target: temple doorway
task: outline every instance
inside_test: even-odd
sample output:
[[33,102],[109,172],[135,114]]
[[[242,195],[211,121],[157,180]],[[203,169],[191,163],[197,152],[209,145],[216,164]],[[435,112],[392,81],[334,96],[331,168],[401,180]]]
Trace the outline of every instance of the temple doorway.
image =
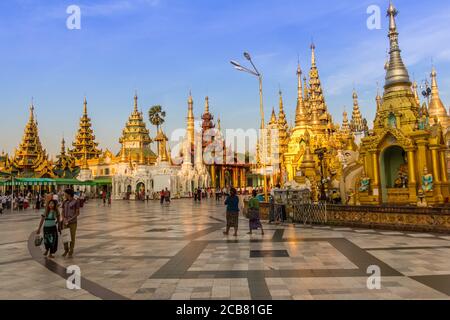
[[399,146],[392,146],[387,148],[382,152],[380,162],[380,168],[382,195],[382,199],[383,203],[388,203],[388,190],[396,188],[407,188],[407,175],[408,177],[407,168],[406,153],[404,149]]

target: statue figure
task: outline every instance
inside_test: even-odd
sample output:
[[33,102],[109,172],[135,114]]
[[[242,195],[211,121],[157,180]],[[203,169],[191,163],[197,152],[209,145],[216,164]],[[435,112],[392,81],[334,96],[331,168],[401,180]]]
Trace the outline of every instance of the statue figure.
[[418,124],[419,130],[424,130],[428,129],[429,125],[429,115],[425,104],[424,104],[421,109],[419,114],[420,116],[419,122]]
[[394,182],[394,187],[397,188],[407,188],[408,186],[408,170],[406,165],[401,165],[398,172],[398,175],[395,181]]
[[425,193],[428,192],[433,191],[433,175],[429,173],[427,167],[424,168],[424,173],[422,177],[422,189]]
[[418,201],[417,206],[421,208],[428,207],[427,200],[426,202],[426,197],[424,191],[420,189],[418,192]]
[[359,191],[362,192],[368,192],[370,187],[370,178],[366,176],[365,172],[363,172],[363,176],[361,178]]

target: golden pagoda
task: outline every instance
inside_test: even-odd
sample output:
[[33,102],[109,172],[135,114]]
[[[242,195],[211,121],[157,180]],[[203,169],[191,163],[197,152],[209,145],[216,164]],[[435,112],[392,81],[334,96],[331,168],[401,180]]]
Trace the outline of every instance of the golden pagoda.
[[[297,102],[295,120],[295,125],[290,131],[286,150],[283,157],[283,165],[289,182],[297,179],[296,178],[305,174],[301,169],[304,157],[308,152],[307,166],[310,167],[311,163],[311,156],[318,162],[317,158],[314,154],[315,150],[322,148],[327,148],[330,152],[335,143],[336,137],[333,136],[336,131],[332,118],[327,109],[318,70],[315,51],[316,47],[313,43],[311,46],[311,68],[309,72],[309,87],[306,81],[306,77],[303,79],[304,83],[302,84],[302,71],[299,64],[297,71]],[[329,162],[331,155],[327,155],[325,162]],[[316,175],[307,178],[315,179]],[[319,170],[318,163],[315,168]]]
[[119,158],[123,159],[127,162],[133,163],[132,162],[145,164],[147,165],[156,163],[157,156],[155,154],[151,149],[152,138],[150,138],[149,131],[146,127],[143,116],[143,113],[138,111],[138,97],[135,93],[134,100],[134,106],[133,111],[128,120],[122,132],[122,135],[119,141],[122,145],[121,151],[118,156]]
[[87,160],[98,159],[102,151],[98,149],[98,143],[95,142],[95,136],[92,129],[91,120],[88,115],[87,106],[87,100],[85,96],[83,106],[83,114],[80,119],[79,128],[75,140],[72,145],[75,148],[68,151],[69,155],[73,157],[81,164],[85,161],[85,156]]
[[428,111],[429,115],[432,120],[437,118],[442,127],[445,133],[447,130],[450,126],[450,118],[444,105],[440,97],[438,85],[437,80],[437,73],[434,65],[431,74],[431,99],[429,104]]
[[354,89],[353,94],[353,108],[352,117],[350,125],[352,133],[353,132],[364,132],[366,128],[365,127],[364,120],[361,113],[359,105],[357,92]]
[[59,155],[57,155],[57,160],[55,163],[53,170],[54,174],[59,178],[72,179],[76,178],[80,171],[80,167],[76,166],[76,158],[66,153],[65,141],[63,137],[61,144],[61,150]]
[[373,134],[362,140],[360,156],[364,163],[365,180],[370,179],[370,189],[359,193],[360,204],[407,204],[416,205],[418,201],[418,190],[425,191],[427,204],[443,204],[449,197],[449,188],[445,158],[446,147],[443,136],[443,130],[439,121],[429,120],[425,112],[420,112],[420,108],[410,80],[408,72],[403,62],[399,45],[396,18],[398,12],[391,2],[388,11],[389,22],[390,58],[386,66],[386,74],[383,98],[377,97],[377,112],[374,124]]
[[160,128],[158,133],[154,140],[159,143],[158,144],[158,160],[161,162],[168,162],[170,161],[170,157],[168,153],[167,146],[168,139],[161,128]]
[[42,147],[38,132],[38,125],[34,115],[34,106],[32,102],[30,109],[30,113],[28,121],[25,128],[23,137],[18,149],[16,149],[13,157],[5,171],[21,177],[36,177],[40,178],[45,177],[53,177],[52,165],[48,158],[46,151]]

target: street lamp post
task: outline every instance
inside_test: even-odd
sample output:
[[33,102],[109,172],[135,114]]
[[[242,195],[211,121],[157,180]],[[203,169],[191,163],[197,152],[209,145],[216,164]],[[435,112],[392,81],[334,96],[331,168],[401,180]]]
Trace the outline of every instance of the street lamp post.
[[[263,101],[263,77],[254,64],[250,55],[248,52],[244,52],[244,57],[252,64],[253,70],[250,69],[243,66],[239,63],[235,61],[231,61],[231,63],[237,71],[245,72],[257,77],[259,81],[260,108],[261,120],[261,133],[264,134],[265,122],[264,110]],[[268,201],[268,195],[266,175],[266,154],[264,149],[263,152],[263,172],[264,192],[265,200]]]
[[321,176],[320,193],[321,191],[320,200],[322,201],[326,201],[327,197],[326,198],[325,187],[325,182],[324,171],[323,162],[327,149],[325,148],[320,148],[315,151],[315,153],[318,157],[320,162],[320,172]]

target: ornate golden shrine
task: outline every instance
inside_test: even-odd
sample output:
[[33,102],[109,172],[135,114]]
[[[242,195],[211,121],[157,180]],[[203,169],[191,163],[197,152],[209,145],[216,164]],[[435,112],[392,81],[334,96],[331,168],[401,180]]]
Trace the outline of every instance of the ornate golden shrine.
[[[429,179],[432,183],[432,188],[425,191],[428,204],[442,204],[448,200],[449,194],[449,187],[445,155],[447,149],[445,143],[442,126],[443,118],[438,119],[438,115],[430,121],[426,108],[421,108],[418,100],[418,96],[412,86],[407,69],[403,63],[398,42],[398,34],[395,17],[398,13],[391,2],[388,11],[390,22],[389,32],[390,46],[390,59],[386,66],[386,79],[383,98],[377,105],[377,110],[373,131],[369,137],[363,138],[360,155],[364,165],[365,172],[370,180],[370,191],[360,192],[359,201],[363,204],[377,204],[387,203],[416,205],[418,201],[418,190],[423,188],[423,179]],[[435,81],[433,81],[434,91],[436,95]],[[426,173],[429,168],[431,173]]]

